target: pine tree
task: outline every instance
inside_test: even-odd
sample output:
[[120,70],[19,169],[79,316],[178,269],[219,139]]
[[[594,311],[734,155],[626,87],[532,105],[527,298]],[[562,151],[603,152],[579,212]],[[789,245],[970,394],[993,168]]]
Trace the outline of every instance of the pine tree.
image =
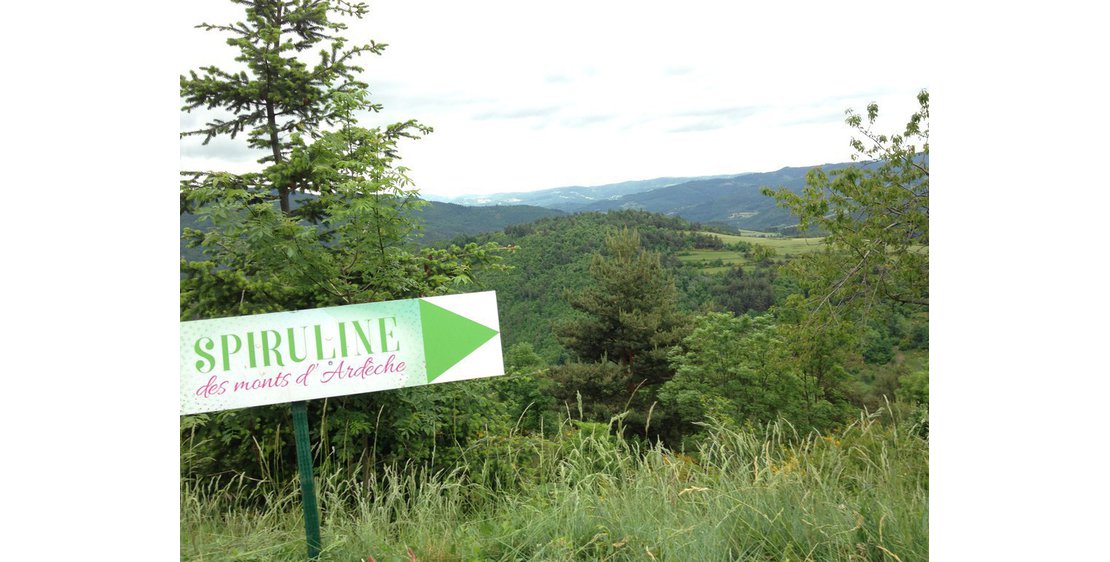
[[[386,45],[373,42],[352,47],[338,33],[347,28],[345,23],[329,19],[333,14],[362,18],[367,12],[367,4],[319,0],[230,0],[245,7],[245,21],[224,25],[204,23],[197,28],[230,34],[227,44],[238,49],[239,53],[235,60],[245,66],[245,70],[231,71],[208,65],[179,79],[186,112],[203,107],[209,110],[219,108],[231,114],[231,118],[215,117],[200,129],[183,132],[182,136],[203,135],[205,145],[214,137],[225,135],[233,138],[246,130],[249,147],[265,150],[268,154],[258,162],[271,164],[267,174],[275,191],[283,213],[292,213],[290,196],[293,191],[306,188],[294,174],[282,173],[294,146],[293,135],[316,135],[323,126],[334,124],[342,111],[333,104],[332,94],[364,90],[368,85],[355,78],[363,69],[351,63],[361,53],[381,54]],[[325,47],[319,53],[319,61],[310,67],[299,55],[318,46]],[[380,111],[380,105],[365,102],[359,109]]]
[[[413,251],[405,245],[418,227],[414,213],[422,205],[404,167],[399,166],[398,141],[432,132],[414,120],[372,129],[357,126],[355,114],[382,109],[370,99],[353,60],[365,52],[380,54],[385,46],[374,42],[353,47],[339,34],[347,25],[330,19],[331,15],[361,17],[367,12],[365,4],[327,1],[231,0],[245,6],[245,21],[227,25],[201,24],[199,28],[231,34],[227,44],[237,48],[246,70],[228,71],[210,65],[180,78],[185,111],[220,108],[234,117],[213,119],[204,127],[181,135],[203,135],[205,141],[246,131],[248,146],[267,150],[260,172],[233,174],[225,172],[182,172],[182,212],[196,213],[204,230],[185,232],[191,243],[202,248],[209,260],[183,264],[182,307],[185,318],[254,313],[403,298],[442,293],[469,281],[472,271],[494,261],[493,246]],[[310,66],[302,61],[304,52],[322,46],[317,64]]]
[[659,386],[674,375],[666,359],[671,347],[678,344],[688,331],[686,315],[677,309],[677,293],[673,278],[662,265],[658,254],[643,249],[637,231],[623,229],[605,238],[606,253],[594,255],[590,268],[593,284],[579,293],[566,295],[568,302],[579,314],[574,318],[557,326],[556,332],[562,344],[585,362],[563,365],[550,371],[557,385],[554,393],[558,399],[568,404],[582,396],[582,414],[588,419],[605,423],[615,416],[623,416],[623,426],[636,434],[658,437],[674,437],[673,432],[668,433],[666,415],[654,410]]
[[583,315],[574,321],[560,326],[558,332],[561,342],[580,358],[593,361],[606,359],[628,367],[632,375],[640,375],[650,383],[657,383],[666,377],[666,366],[657,352],[677,344],[681,340],[687,319],[677,308],[677,293],[673,278],[662,265],[658,254],[642,249],[638,232],[628,229],[622,229],[606,238],[606,255],[595,254],[590,269],[593,285],[579,293],[568,295],[568,302]]
[[[231,0],[246,7],[245,21],[224,25],[201,24],[200,28],[229,34],[228,43],[239,50],[243,70],[230,71],[210,66],[181,77],[182,110],[221,109],[232,117],[216,117],[200,129],[182,135],[204,135],[204,140],[246,132],[248,145],[268,151],[257,172],[236,174],[220,171],[184,172],[181,186],[182,213],[195,214],[200,230],[184,230],[183,237],[204,251],[203,261],[182,261],[181,314],[185,320],[292,310],[443,294],[469,283],[475,270],[491,266],[499,258],[496,244],[418,250],[409,240],[418,226],[413,213],[421,203],[404,167],[399,165],[398,141],[432,131],[413,120],[375,129],[358,126],[356,114],[381,108],[371,101],[352,61],[361,53],[380,53],[385,45],[373,43],[352,47],[339,33],[347,27],[330,16],[363,17],[366,4],[322,1]],[[464,443],[474,427],[444,422],[480,412],[487,397],[476,386],[459,384],[433,390],[424,387],[341,397],[311,405],[344,430],[342,436],[317,435],[338,450],[336,461],[353,463],[360,459],[428,461],[437,443]],[[292,440],[275,439],[288,420],[288,409],[278,405],[217,413],[212,424],[194,423],[197,439],[219,445],[207,470],[234,470],[260,477],[258,458],[283,457],[292,467]],[[302,62],[304,53],[323,46],[315,66]]]

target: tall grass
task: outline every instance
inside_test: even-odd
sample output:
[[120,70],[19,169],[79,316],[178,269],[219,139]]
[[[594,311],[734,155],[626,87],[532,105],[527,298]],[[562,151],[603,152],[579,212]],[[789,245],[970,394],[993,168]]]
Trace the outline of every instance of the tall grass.
[[[928,559],[928,443],[912,420],[898,419],[885,412],[862,415],[835,435],[801,434],[782,421],[762,428],[734,429],[711,423],[697,451],[682,454],[657,446],[640,446],[612,435],[612,426],[569,421],[550,435],[509,434],[488,438],[465,452],[462,463],[450,472],[431,472],[420,466],[392,467],[369,472],[334,472],[318,477],[324,550],[320,560],[433,561],[509,560],[672,561],[893,560],[905,562]],[[297,482],[278,483],[225,477],[182,482],[181,553],[182,560],[299,560],[306,556]]]

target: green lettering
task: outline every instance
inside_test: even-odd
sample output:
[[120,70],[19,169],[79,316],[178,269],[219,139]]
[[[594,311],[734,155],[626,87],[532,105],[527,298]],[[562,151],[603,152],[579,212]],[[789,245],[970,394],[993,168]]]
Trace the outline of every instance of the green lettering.
[[[372,347],[369,341],[369,338],[363,329],[360,322],[354,321],[353,326],[360,342],[361,341],[365,349],[367,354],[373,354]],[[370,322],[371,321],[367,320],[367,326],[369,330]],[[356,342],[356,355],[358,351],[357,342]]]
[[321,332],[321,325],[314,325],[314,331],[317,355],[317,360],[322,361],[326,359],[334,359],[335,357],[334,349],[333,348],[331,357],[324,358],[323,343],[323,338]]
[[[213,356],[205,352],[204,349],[211,350],[216,346],[210,337],[202,337],[195,342],[194,349],[197,355],[201,357],[204,361],[198,360],[195,365],[198,372],[203,373],[208,373],[215,367],[215,360]],[[203,367],[206,361],[208,365],[207,368]],[[203,345],[202,340],[205,342]]]
[[[396,317],[379,318],[379,328],[381,343],[381,351],[384,352],[399,351],[399,344],[394,335],[394,331],[392,330],[387,331],[386,324],[386,320],[391,320],[394,328],[395,328],[397,324]],[[389,344],[391,341],[395,346],[391,350]]]
[[257,366],[256,354],[255,349],[256,345],[254,339],[254,332],[247,332],[247,347],[249,360],[249,364],[250,368],[256,368]]
[[308,328],[304,325],[302,328],[302,336],[304,336],[305,342],[305,355],[299,358],[296,353],[296,344],[294,336],[294,328],[289,328],[288,331],[289,359],[294,363],[304,361],[307,357],[307,337],[304,331]]
[[[231,355],[241,350],[242,343],[238,336],[231,334],[226,334],[221,336],[222,365],[224,371],[230,371],[230,357]],[[233,338],[235,343],[235,350],[229,350],[229,338]]]
[[344,358],[348,357],[347,342],[346,340],[345,325],[342,321],[338,325],[338,329],[340,349],[340,356]]
[[[282,360],[280,353],[278,350],[281,341],[280,334],[274,330],[263,330],[261,333],[261,345],[263,353],[263,360],[264,366],[270,366],[270,353],[273,352],[277,366],[284,366]],[[273,334],[274,341],[272,346],[268,345],[267,334]]]

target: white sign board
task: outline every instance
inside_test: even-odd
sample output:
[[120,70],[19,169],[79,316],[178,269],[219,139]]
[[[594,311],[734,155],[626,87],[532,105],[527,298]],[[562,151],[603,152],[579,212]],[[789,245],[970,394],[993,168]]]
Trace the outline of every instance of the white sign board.
[[504,375],[495,292],[475,293],[186,322],[180,324],[181,366],[181,415],[281,403]]

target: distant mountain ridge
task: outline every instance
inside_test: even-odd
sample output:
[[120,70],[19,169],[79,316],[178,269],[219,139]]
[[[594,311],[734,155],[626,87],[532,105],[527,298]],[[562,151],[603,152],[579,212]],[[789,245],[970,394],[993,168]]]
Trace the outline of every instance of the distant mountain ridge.
[[[632,181],[589,187],[564,187],[533,192],[503,193],[480,196],[460,196],[447,203],[428,196],[429,203],[418,214],[424,224],[423,232],[416,235],[424,243],[437,243],[459,236],[468,236],[501,230],[508,226],[530,223],[543,218],[578,212],[604,212],[618,210],[638,210],[679,217],[691,222],[723,224],[736,229],[759,230],[788,230],[798,222],[787,210],[777,207],[773,198],[763,195],[762,187],[776,188],[783,187],[797,193],[804,189],[806,173],[820,167],[827,172],[853,165],[870,168],[875,163],[840,163],[800,167],[787,167],[771,172],[689,178],[670,177]],[[181,227],[203,228],[191,214],[181,215]],[[200,251],[182,246],[181,254],[190,259],[199,259]],[[294,207],[302,200],[314,196],[297,193],[294,197]]]
[[[469,236],[501,230],[508,226],[530,223],[543,218],[565,215],[562,211],[535,206],[515,205],[508,205],[489,207],[472,207],[433,201],[429,201],[415,214],[423,222],[423,230],[414,234],[422,243],[429,244],[449,240],[459,236]],[[186,228],[205,230],[208,225],[198,222],[197,217],[190,213],[181,213],[180,224],[182,231]],[[191,261],[203,259],[203,255],[199,248],[187,248],[182,238],[180,248],[180,255]],[[315,196],[301,193],[293,193],[293,207],[297,207],[303,200],[310,199]]]
[[694,177],[670,177],[616,183],[590,187],[565,187],[529,192],[517,192],[462,196],[450,199],[452,203],[474,207],[505,205],[529,205],[569,212],[609,211],[623,209],[632,209],[677,216],[690,221],[705,223],[721,223],[737,229],[766,230],[789,228],[797,223],[787,210],[777,207],[773,198],[763,195],[762,187],[783,188],[799,193],[805,186],[805,176],[811,169],[822,168],[827,172],[853,165],[868,167],[871,163],[837,163],[798,167],[786,167],[770,172]]
[[530,223],[543,218],[565,215],[563,211],[531,205],[469,206],[433,201],[429,201],[419,212],[424,224],[422,238],[425,243],[449,240],[458,236],[473,235],[501,230],[508,226]]
[[798,222],[787,210],[777,206],[775,200],[761,193],[764,187],[775,188],[784,187],[799,194],[804,187],[807,173],[818,167],[828,172],[854,165],[867,166],[871,164],[839,163],[816,166],[787,167],[771,172],[753,173],[729,177],[697,180],[643,192],[626,195],[616,199],[596,202],[580,209],[584,211],[605,211],[621,209],[633,209],[678,216],[689,221],[705,223],[723,223],[737,229],[764,230],[788,227]]
[[735,177],[742,174],[732,175],[700,176],[690,177],[666,177],[644,180],[634,180],[596,186],[573,186],[553,188],[527,192],[511,192],[482,195],[466,195],[450,198],[446,197],[424,196],[430,200],[469,206],[527,205],[549,208],[567,212],[575,212],[602,201],[617,199],[625,196],[699,180]]

